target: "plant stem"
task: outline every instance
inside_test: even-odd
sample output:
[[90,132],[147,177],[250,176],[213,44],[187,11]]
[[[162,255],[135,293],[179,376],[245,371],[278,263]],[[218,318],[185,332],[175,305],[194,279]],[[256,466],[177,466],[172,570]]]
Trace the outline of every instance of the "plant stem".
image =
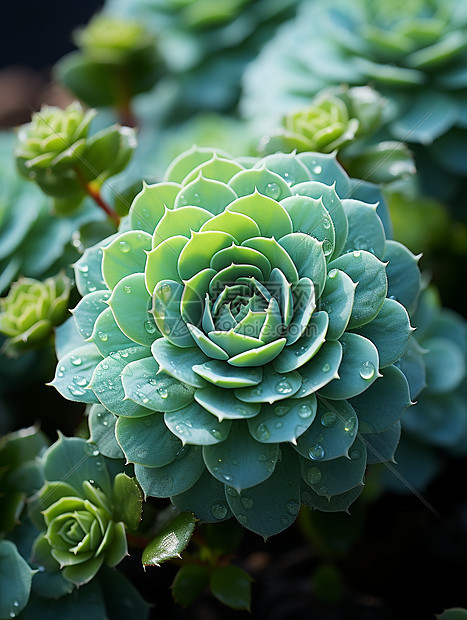
[[73,168],[77,176],[80,183],[87,195],[91,197],[94,201],[118,226],[120,222],[120,216],[105,202],[100,193],[99,189],[85,179],[83,175],[80,170],[76,167]]
[[86,192],[94,201],[99,207],[103,209],[110,218],[114,220],[117,225],[120,223],[120,217],[103,199],[98,189],[93,187],[89,182],[84,187]]

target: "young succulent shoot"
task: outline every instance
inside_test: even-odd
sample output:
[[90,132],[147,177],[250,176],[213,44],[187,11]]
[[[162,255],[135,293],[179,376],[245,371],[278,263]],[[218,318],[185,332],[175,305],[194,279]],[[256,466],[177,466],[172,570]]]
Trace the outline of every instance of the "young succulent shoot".
[[[409,388],[403,372],[395,366],[408,344],[412,331],[407,310],[415,304],[421,286],[417,258],[402,245],[389,239],[386,206],[377,187],[350,179],[333,156],[314,153],[268,155],[247,168],[227,154],[195,147],[173,161],[163,182],[144,187],[131,206],[128,229],[87,250],[76,265],[76,283],[83,298],[73,312],[78,336],[74,348],[60,358],[53,384],[68,399],[101,404],[117,417],[114,433],[146,496],[169,497],[180,511],[191,511],[203,522],[218,522],[233,516],[244,526],[267,538],[293,524],[302,503],[324,511],[346,510],[362,489],[366,465],[378,460],[378,446],[395,442],[392,430],[410,403]],[[83,380],[78,391],[72,380],[77,371]]]
[[374,135],[383,125],[385,118],[384,109],[388,102],[371,87],[338,87],[326,89],[315,96],[309,105],[295,109],[283,117],[281,127],[263,136],[258,145],[258,153],[269,154],[277,152],[296,152],[315,151],[323,153],[337,152],[339,161],[350,175],[377,183],[388,183],[414,174],[415,168],[411,154],[404,143],[392,141],[375,141]]
[[71,286],[71,281],[63,272],[54,277],[47,278],[43,281],[30,278],[21,278],[12,284],[7,296],[0,299],[0,332],[7,337],[2,348],[8,356],[16,356],[24,352],[41,346],[49,340],[55,327],[61,324],[67,316]]
[[30,122],[20,127],[18,131],[15,153],[18,170],[25,177],[37,183],[44,193],[53,197],[55,210],[61,214],[69,214],[76,210],[87,195],[118,224],[119,216],[103,198],[100,189],[107,179],[122,171],[127,165],[136,146],[134,131],[128,127],[115,125],[90,135],[90,124],[96,114],[95,110],[84,111],[79,103],[72,103],[65,109],[44,105],[39,112],[34,113]]
[[132,111],[132,101],[135,96],[151,89],[156,83],[162,72],[162,63],[157,52],[155,35],[147,29],[144,23],[102,14],[97,14],[86,27],[78,30],[74,33],[74,39],[80,51],[73,52],[61,59],[55,68],[57,78],[81,100],[93,107],[112,106],[116,108],[120,121],[124,125],[133,126],[137,124]]
[[30,501],[30,517],[42,532],[36,539],[33,550],[33,562],[44,567],[50,572],[60,572],[63,578],[78,587],[87,583],[95,576],[103,564],[112,567],[120,563],[127,554],[126,529],[137,529],[141,517],[142,495],[137,483],[123,472],[123,461],[108,459],[100,454],[94,445],[78,437],[68,438],[60,435],[59,440],[50,447],[43,456],[45,484]]

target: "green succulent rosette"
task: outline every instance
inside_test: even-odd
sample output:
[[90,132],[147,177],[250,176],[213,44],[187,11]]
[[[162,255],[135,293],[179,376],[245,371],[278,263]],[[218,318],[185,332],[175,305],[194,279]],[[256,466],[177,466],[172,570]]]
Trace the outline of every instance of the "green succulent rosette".
[[[103,406],[114,421],[116,438],[147,496],[170,497],[177,508],[194,512],[202,520],[215,522],[234,515],[246,527],[265,536],[280,532],[294,521],[301,503],[323,510],[345,510],[361,491],[366,464],[387,455],[397,444],[400,416],[410,403],[408,383],[403,373],[394,365],[404,352],[412,332],[407,311],[416,301],[421,283],[416,257],[402,245],[390,240],[384,201],[377,187],[350,179],[333,156],[314,153],[270,155],[244,164],[210,148],[193,148],[172,162],[164,181],[144,188],[135,200],[121,231],[85,253],[76,266],[76,281],[83,298],[74,310],[73,342],[60,357],[53,385],[67,398]],[[374,436],[381,447],[372,449]]]
[[[402,439],[396,453],[397,467],[404,480],[383,471],[383,481],[388,488],[402,492],[409,492],[411,486],[423,491],[439,472],[444,459],[464,457],[467,453],[467,331],[465,319],[457,313],[442,306],[438,291],[432,284],[424,288],[411,318],[416,331],[399,364],[409,381],[412,400],[417,402],[404,417],[402,423],[403,430]],[[408,481],[410,485],[405,485],[402,481]]]
[[71,288],[71,280],[62,273],[56,276],[41,281],[30,278],[21,278],[12,284],[7,296],[0,299],[0,332],[7,337],[3,346],[4,351],[10,355],[16,355],[22,352],[39,346],[49,339],[54,328],[64,321],[68,313],[68,307]]
[[70,213],[80,206],[86,196],[95,193],[107,179],[122,171],[128,163],[136,144],[133,130],[128,127],[112,126],[90,135],[90,124],[96,114],[95,110],[84,111],[80,104],[72,103],[65,110],[52,106],[43,106],[41,110],[33,114],[31,121],[18,129],[15,153],[18,170],[26,178],[35,182],[45,194],[53,197],[55,210],[60,213]]
[[[323,88],[334,85],[373,85],[389,100],[393,113],[387,129],[391,137],[409,143],[414,149],[427,187],[440,198],[452,193],[455,176],[466,176],[466,130],[465,105],[467,90],[467,52],[465,44],[467,33],[467,10],[462,0],[415,0],[386,4],[373,0],[358,0],[354,2],[334,0],[326,3],[303,1],[297,17],[280,29],[266,45],[256,60],[250,64],[245,74],[242,108],[246,116],[260,123],[289,112],[291,108],[304,103]],[[434,176],[436,168],[443,170]]]
[[375,134],[383,125],[387,116],[385,112],[386,100],[373,89],[367,86],[353,88],[339,87],[325,89],[314,97],[308,106],[298,108],[283,117],[281,127],[268,133],[259,140],[258,150],[262,155],[279,151],[288,152],[294,151],[298,152],[315,151],[323,153],[331,153],[337,150],[339,161],[350,175],[376,183],[388,183],[409,178],[416,171],[411,154],[405,144],[389,140],[378,141]]
[[80,99],[89,105],[95,107],[114,105],[123,112],[129,108],[131,100],[135,95],[150,90],[161,75],[161,63],[156,50],[156,35],[149,31],[143,23],[127,19],[121,19],[107,15],[97,14],[86,27],[78,30],[73,35],[79,50],[71,53],[62,58],[55,67],[56,77]]
[[61,436],[43,455],[44,487],[30,500],[29,513],[34,524],[42,531],[36,539],[33,548],[33,563],[42,567],[49,573],[60,572],[61,577],[78,587],[90,581],[104,565],[112,567],[120,563],[127,554],[126,528],[137,529],[141,516],[142,494],[134,479],[123,473],[123,461],[110,459],[103,456],[92,443],[78,437],[68,438]]

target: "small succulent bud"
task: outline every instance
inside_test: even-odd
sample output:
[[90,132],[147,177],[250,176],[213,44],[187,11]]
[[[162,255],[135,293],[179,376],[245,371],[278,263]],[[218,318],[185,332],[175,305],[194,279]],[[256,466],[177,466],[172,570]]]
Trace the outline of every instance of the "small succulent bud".
[[59,325],[66,317],[71,285],[71,280],[62,273],[55,277],[51,277],[41,281],[29,278],[21,278],[12,285],[7,296],[0,300],[0,332],[7,336],[4,346],[5,352],[9,355],[14,356],[43,344],[50,336],[54,327]]
[[[31,121],[19,128],[15,153],[18,169],[22,175],[38,184],[42,191],[55,199],[55,206],[57,210],[68,213],[80,205],[85,196],[100,187],[105,180],[121,171],[127,164],[136,145],[134,133],[130,128],[114,125],[90,136],[90,123],[96,114],[95,110],[84,111],[79,103],[72,103],[65,110],[52,106],[45,106],[38,112],[33,114]],[[92,182],[93,190],[89,189]]]
[[35,562],[50,567],[60,567],[62,576],[77,586],[83,585],[92,579],[104,563],[111,567],[117,565],[127,554],[126,528],[134,529],[138,526],[141,515],[142,495],[135,481],[121,471],[115,475],[116,465],[124,463],[104,458],[94,446],[83,439],[60,436],[59,440],[48,449],[43,457],[43,465],[46,482],[37,495],[32,498],[30,505],[30,515],[34,523],[44,531],[36,540],[33,553]]

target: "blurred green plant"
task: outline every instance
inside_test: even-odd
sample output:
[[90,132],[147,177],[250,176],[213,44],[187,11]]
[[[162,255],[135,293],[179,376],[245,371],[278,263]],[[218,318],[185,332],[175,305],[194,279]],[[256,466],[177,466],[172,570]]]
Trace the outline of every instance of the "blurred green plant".
[[131,128],[114,125],[89,136],[90,124],[97,112],[93,110],[84,111],[78,103],[72,103],[65,110],[50,106],[45,106],[38,112],[33,114],[31,122],[19,127],[15,153],[18,169],[24,177],[35,182],[44,193],[52,197],[55,211],[62,214],[69,214],[76,210],[88,196],[113,219],[118,222],[120,216],[101,198],[100,189],[105,181],[125,169],[136,146],[134,132]]
[[467,457],[467,325],[465,319],[457,313],[442,307],[438,291],[431,285],[425,287],[420,296],[416,309],[411,315],[411,321],[416,330],[399,364],[409,381],[411,399],[417,402],[402,419],[402,438],[396,453],[396,470],[402,477],[396,476],[390,470],[382,470],[382,482],[390,489],[408,493],[414,488],[424,490],[439,473],[446,457]]
[[467,176],[467,125],[464,111],[467,91],[467,52],[465,44],[467,33],[467,12],[465,4],[458,0],[416,0],[386,4],[369,0],[346,1],[334,0],[325,4],[306,0],[301,5],[297,17],[280,29],[263,48],[257,59],[250,64],[244,77],[243,113],[263,127],[265,121],[277,123],[279,116],[306,102],[323,88],[334,85],[374,85],[390,103],[392,114],[387,126],[388,134],[394,139],[406,142],[415,150],[417,164],[422,173],[427,193],[443,199],[453,198],[461,180]]
[[79,49],[63,57],[55,66],[55,77],[77,97],[91,107],[111,106],[116,108],[121,124],[133,126],[137,123],[132,114],[132,100],[135,96],[152,88],[163,71],[156,47],[156,36],[141,23],[101,14],[97,14],[85,28],[78,29],[74,34],[74,40]]

